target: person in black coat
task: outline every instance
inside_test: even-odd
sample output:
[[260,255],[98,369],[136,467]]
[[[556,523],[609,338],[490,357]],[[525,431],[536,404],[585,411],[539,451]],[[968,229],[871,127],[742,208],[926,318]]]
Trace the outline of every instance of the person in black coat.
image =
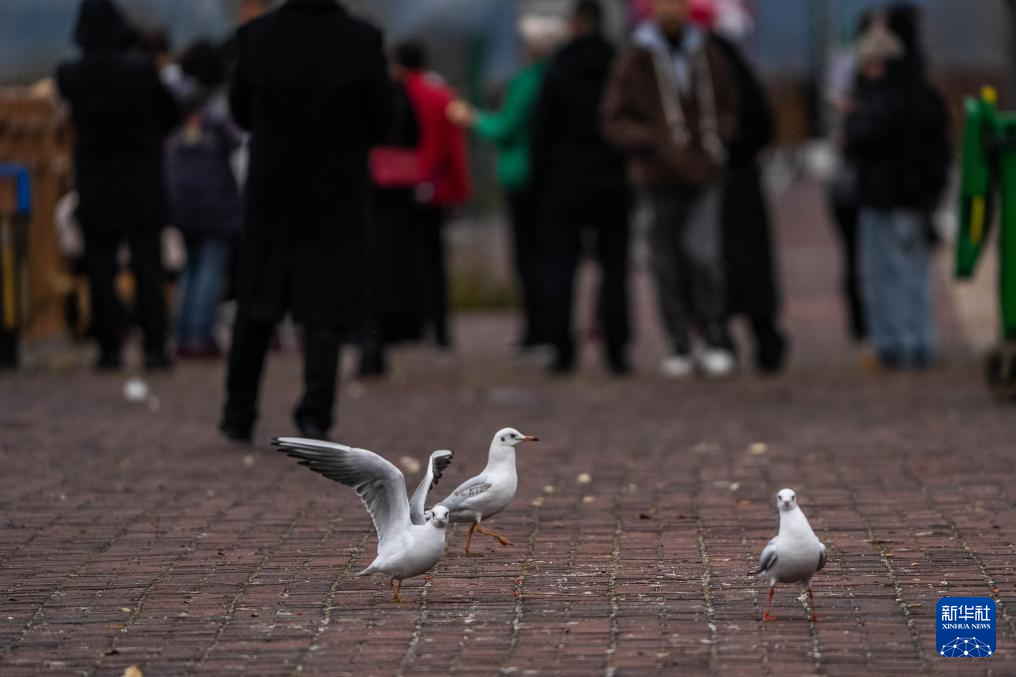
[[723,187],[722,219],[727,281],[727,310],[730,315],[744,315],[750,323],[755,344],[755,364],[760,371],[771,372],[781,370],[785,360],[787,341],[779,326],[780,297],[776,277],[767,201],[762,188],[758,156],[773,139],[774,116],[764,88],[738,48],[727,38],[714,34],[710,37],[727,59],[738,95],[738,126],[728,146],[728,161]]
[[596,0],[582,0],[576,4],[572,22],[574,37],[550,62],[533,115],[531,133],[533,180],[541,205],[546,257],[544,261],[548,315],[545,319],[556,353],[550,372],[561,374],[572,372],[576,363],[576,347],[572,329],[575,273],[587,233],[595,238],[595,257],[601,268],[602,276],[599,297],[599,318],[608,368],[620,375],[630,370],[626,352],[630,332],[627,283],[629,251],[629,197],[623,156],[606,142],[600,130],[599,105],[610,71],[615,51],[601,33],[602,9]]
[[145,367],[153,370],[170,366],[166,351],[167,321],[159,231],[167,224],[162,172],[162,146],[165,136],[179,120],[175,102],[162,84],[152,60],[131,51],[137,37],[112,0],[85,0],[81,5],[73,39],[83,52],[80,59],[60,65],[56,77],[59,92],[69,105],[75,130],[74,159],[76,185],[80,200],[76,215],[85,240],[85,262],[90,284],[94,330],[100,347],[99,369],[115,369],[121,367],[121,330],[120,307],[114,285],[120,243],[127,240],[137,291],[137,307],[144,334]]
[[244,229],[239,262],[238,309],[227,375],[227,399],[220,428],[228,438],[248,441],[257,415],[258,392],[265,356],[274,327],[288,311],[304,331],[304,394],[293,416],[303,436],[323,437],[332,424],[341,339],[358,340],[364,317],[364,266],[366,202],[368,191],[367,152],[388,130],[394,101],[380,31],[352,17],[333,0],[289,0],[285,5],[244,25],[238,32],[236,69],[230,92],[231,108],[237,123],[251,132]]
[[[426,278],[422,252],[425,237],[420,220],[415,185],[374,186],[372,191],[366,253],[369,266],[367,300],[367,323],[362,342],[358,376],[362,378],[380,377],[387,373],[386,348],[394,343],[421,340],[426,317]],[[420,132],[418,121],[405,87],[400,82],[394,87],[395,111],[394,123],[382,143],[384,150],[412,151],[419,145]]]

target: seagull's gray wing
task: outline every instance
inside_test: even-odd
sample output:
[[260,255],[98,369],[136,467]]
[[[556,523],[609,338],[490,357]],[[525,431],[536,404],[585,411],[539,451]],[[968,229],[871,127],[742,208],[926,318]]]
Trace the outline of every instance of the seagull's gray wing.
[[818,565],[816,571],[822,570],[826,564],[827,558],[826,549],[825,545],[820,543],[820,557]]
[[485,475],[480,475],[464,482],[451,493],[445,500],[439,503],[446,507],[452,513],[465,508],[468,501],[490,490],[492,485],[488,482]]
[[427,520],[425,515],[426,499],[430,490],[437,485],[442,476],[443,472],[452,462],[453,454],[450,450],[438,450],[431,454],[425,473],[409,502],[410,517],[413,523],[419,525],[425,524]]
[[309,439],[283,437],[273,440],[273,444],[282,452],[299,460],[300,464],[333,480],[353,488],[361,498],[371,516],[381,544],[393,535],[399,533],[411,524],[404,477],[400,470],[388,461],[371,451],[349,447],[344,445]]
[[765,573],[777,562],[777,556],[775,544],[776,540],[775,536],[767,545],[762,552],[760,557],[758,570],[753,573],[756,575]]

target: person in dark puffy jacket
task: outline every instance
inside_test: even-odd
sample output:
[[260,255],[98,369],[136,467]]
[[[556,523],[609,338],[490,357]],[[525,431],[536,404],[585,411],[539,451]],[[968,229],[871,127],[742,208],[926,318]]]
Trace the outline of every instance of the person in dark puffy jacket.
[[546,282],[548,316],[546,322],[556,354],[550,371],[560,374],[571,372],[576,364],[576,343],[572,331],[575,274],[585,235],[595,236],[594,256],[602,271],[599,299],[599,326],[605,342],[605,356],[609,370],[621,375],[629,371],[626,349],[630,334],[627,284],[629,251],[629,201],[624,156],[606,141],[600,128],[598,108],[614,58],[614,49],[601,33],[602,7],[594,0],[579,0],[572,17],[573,38],[549,63],[531,123],[531,164],[541,210],[545,257],[543,276]]
[[949,164],[948,114],[942,99],[926,80],[922,62],[908,57],[904,41],[887,26],[885,16],[878,16],[858,43],[858,58],[861,76],[845,124],[846,149],[859,163],[859,256],[862,286],[871,342],[882,366],[889,368],[920,368],[929,365],[934,356],[933,310],[929,274],[928,220],[944,190]]
[[74,160],[76,186],[80,201],[76,214],[84,235],[86,267],[90,283],[93,323],[100,350],[98,369],[118,369],[122,364],[120,304],[114,288],[118,250],[122,241],[128,242],[137,292],[137,308],[144,335],[145,368],[162,370],[171,364],[165,349],[167,326],[161,258],[160,231],[167,224],[162,170],[164,137],[178,122],[177,104],[161,82],[152,59],[132,51],[138,36],[111,0],[85,0],[81,5],[73,37],[83,56],[59,66],[56,77],[59,93],[68,104],[75,131]]
[[765,373],[777,372],[783,368],[789,343],[780,324],[780,292],[777,278],[776,261],[770,230],[769,206],[763,189],[759,155],[773,141],[774,117],[765,89],[742,52],[732,40],[714,33],[710,39],[726,56],[738,93],[738,121],[736,130],[729,143],[729,157],[723,183],[722,218],[727,287],[727,312],[732,315],[742,315],[749,323],[754,344],[754,361],[756,368]]
[[232,154],[242,143],[242,133],[231,121],[224,89],[226,67],[212,43],[200,42],[190,47],[180,60],[183,72],[199,84],[208,95],[206,103],[190,116],[172,136],[167,144],[166,171],[171,223],[183,233],[187,254],[187,263],[181,282],[176,318],[177,355],[184,358],[220,357],[221,352],[214,335],[218,307],[223,296],[232,244],[240,231],[242,212],[239,189],[230,161]]

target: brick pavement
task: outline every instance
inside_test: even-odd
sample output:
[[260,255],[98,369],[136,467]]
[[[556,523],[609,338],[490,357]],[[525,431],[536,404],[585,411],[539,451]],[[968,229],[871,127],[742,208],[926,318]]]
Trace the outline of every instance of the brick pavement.
[[[424,457],[435,446],[457,451],[445,483],[450,486],[481,467],[492,431],[509,423],[545,441],[520,452],[521,481],[517,500],[493,522],[517,544],[503,549],[483,540],[479,558],[461,555],[465,529],[455,527],[432,581],[407,581],[408,605],[391,604],[385,580],[355,578],[376,547],[367,517],[354,494],[259,446],[250,452],[224,445],[213,432],[222,382],[219,368],[189,365],[149,381],[161,404],[155,411],[121,399],[122,377],[96,376],[71,361],[41,359],[0,384],[0,674],[118,675],[134,664],[150,675],[189,674],[650,674],[791,675],[1016,674],[1015,411],[990,402],[948,307],[941,312],[946,365],[920,376],[864,373],[843,339],[835,298],[835,254],[813,190],[796,189],[783,202],[781,234],[796,354],[789,374],[772,380],[747,374],[732,383],[667,383],[652,370],[662,352],[649,307],[642,302],[637,376],[621,382],[607,378],[591,354],[582,375],[549,383],[537,367],[507,355],[513,320],[503,315],[460,317],[455,360],[424,349],[401,350],[391,382],[344,385],[339,438],[394,456]],[[775,623],[761,623],[766,584],[747,575],[775,527],[774,493],[790,485],[829,550],[829,563],[814,581],[820,621],[811,624],[795,590],[779,590]],[[998,605],[999,651],[993,658],[967,661],[939,658],[934,649],[935,602],[943,595],[994,595]],[[298,382],[297,361],[290,356],[274,359],[267,376],[261,438],[292,432],[288,414]]]

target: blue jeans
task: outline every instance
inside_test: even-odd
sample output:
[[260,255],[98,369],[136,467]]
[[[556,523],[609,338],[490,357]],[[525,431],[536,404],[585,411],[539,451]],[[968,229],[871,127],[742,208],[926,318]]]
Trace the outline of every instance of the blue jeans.
[[864,207],[860,213],[858,238],[860,273],[870,337],[881,361],[889,366],[918,367],[927,365],[934,356],[934,314],[929,275],[929,253],[924,224],[924,214],[918,211],[903,209],[884,210]]
[[215,346],[214,332],[218,308],[224,293],[230,250],[229,240],[221,237],[203,237],[199,238],[186,238],[187,263],[182,276],[178,301],[177,340],[179,346]]

